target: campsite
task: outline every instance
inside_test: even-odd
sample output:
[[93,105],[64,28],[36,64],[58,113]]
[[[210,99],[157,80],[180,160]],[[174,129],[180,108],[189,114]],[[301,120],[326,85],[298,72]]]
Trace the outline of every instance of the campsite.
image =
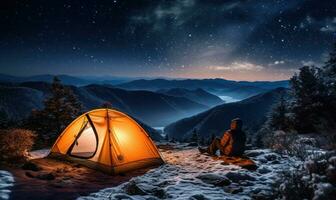
[[104,1],[80,0],[3,0],[1,4],[0,20],[2,27],[0,33],[0,200],[238,200],[334,200],[336,196],[336,5],[334,1],[303,0],[238,0],[216,1],[194,0],[114,0]]

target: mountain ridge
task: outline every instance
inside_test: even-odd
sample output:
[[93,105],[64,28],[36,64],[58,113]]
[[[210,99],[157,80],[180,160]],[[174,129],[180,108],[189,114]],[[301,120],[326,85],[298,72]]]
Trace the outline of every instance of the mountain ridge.
[[281,95],[288,95],[288,89],[284,88],[278,88],[271,91],[265,93],[259,94],[249,98],[242,101],[220,105],[203,112],[190,117],[185,118],[168,125],[164,128],[164,132],[171,138],[182,140],[189,138],[195,130],[201,137],[210,138],[211,135],[215,135],[220,136],[225,130],[229,128],[231,119],[238,117],[244,121],[245,127],[249,127],[248,128],[247,132],[254,132],[259,129],[266,119],[266,116],[275,102],[277,102]]

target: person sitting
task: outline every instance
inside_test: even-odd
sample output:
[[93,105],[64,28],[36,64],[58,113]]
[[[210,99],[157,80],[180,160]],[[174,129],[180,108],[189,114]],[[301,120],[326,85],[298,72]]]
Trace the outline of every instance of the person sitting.
[[221,155],[230,156],[242,156],[244,152],[245,148],[246,137],[244,132],[242,130],[242,126],[243,124],[241,119],[237,118],[231,121],[231,125],[229,130],[226,131],[221,139],[217,138],[214,139],[208,148],[204,149],[199,147],[200,148],[198,148],[201,153],[207,153],[211,155],[216,155],[217,150],[219,150]]

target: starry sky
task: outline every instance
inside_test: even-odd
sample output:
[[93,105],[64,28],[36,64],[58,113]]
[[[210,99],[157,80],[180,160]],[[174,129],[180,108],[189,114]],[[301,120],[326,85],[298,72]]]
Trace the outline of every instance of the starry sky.
[[40,74],[65,74],[81,76],[164,77],[179,78],[222,78],[234,80],[280,80],[290,78],[302,65],[321,65],[325,60],[336,39],[336,2],[331,0],[215,0],[208,1],[194,0],[102,0],[98,1],[86,0],[2,0],[0,11],[0,73],[22,76]]

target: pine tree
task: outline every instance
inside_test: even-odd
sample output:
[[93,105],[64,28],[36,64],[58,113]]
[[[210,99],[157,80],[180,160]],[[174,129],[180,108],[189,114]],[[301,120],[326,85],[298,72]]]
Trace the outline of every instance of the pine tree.
[[8,127],[9,120],[6,112],[1,110],[0,113],[0,129],[4,129]]
[[267,123],[270,128],[271,126],[273,130],[277,130],[288,131],[290,128],[289,120],[287,115],[289,111],[288,110],[288,105],[286,104],[286,100],[283,95],[280,98],[279,102],[276,104],[270,113],[270,115]]
[[198,143],[199,137],[197,133],[196,129],[193,129],[193,130],[192,134],[190,138],[190,142],[194,142]]
[[44,102],[44,109],[40,110],[33,110],[31,115],[28,121],[27,126],[38,133],[40,138],[41,139],[48,143],[52,142],[62,131],[72,121],[80,114],[82,110],[82,106],[75,95],[73,93],[71,89],[63,86],[58,78],[55,76],[53,82],[51,86],[51,95]]
[[295,123],[294,125],[299,132],[304,133],[318,131],[318,127],[321,123],[321,112],[324,108],[325,89],[326,89],[320,77],[321,73],[320,69],[313,66],[305,66],[300,69],[299,74],[293,76],[290,81],[291,83],[291,90],[294,96],[294,100],[292,110],[295,116]]
[[326,109],[324,110],[325,116],[329,129],[336,129],[336,113],[334,112],[336,109],[336,42],[332,51],[329,55],[329,57],[327,61],[323,67],[323,80],[325,85],[327,89],[327,93],[324,99],[326,106],[325,104]]

